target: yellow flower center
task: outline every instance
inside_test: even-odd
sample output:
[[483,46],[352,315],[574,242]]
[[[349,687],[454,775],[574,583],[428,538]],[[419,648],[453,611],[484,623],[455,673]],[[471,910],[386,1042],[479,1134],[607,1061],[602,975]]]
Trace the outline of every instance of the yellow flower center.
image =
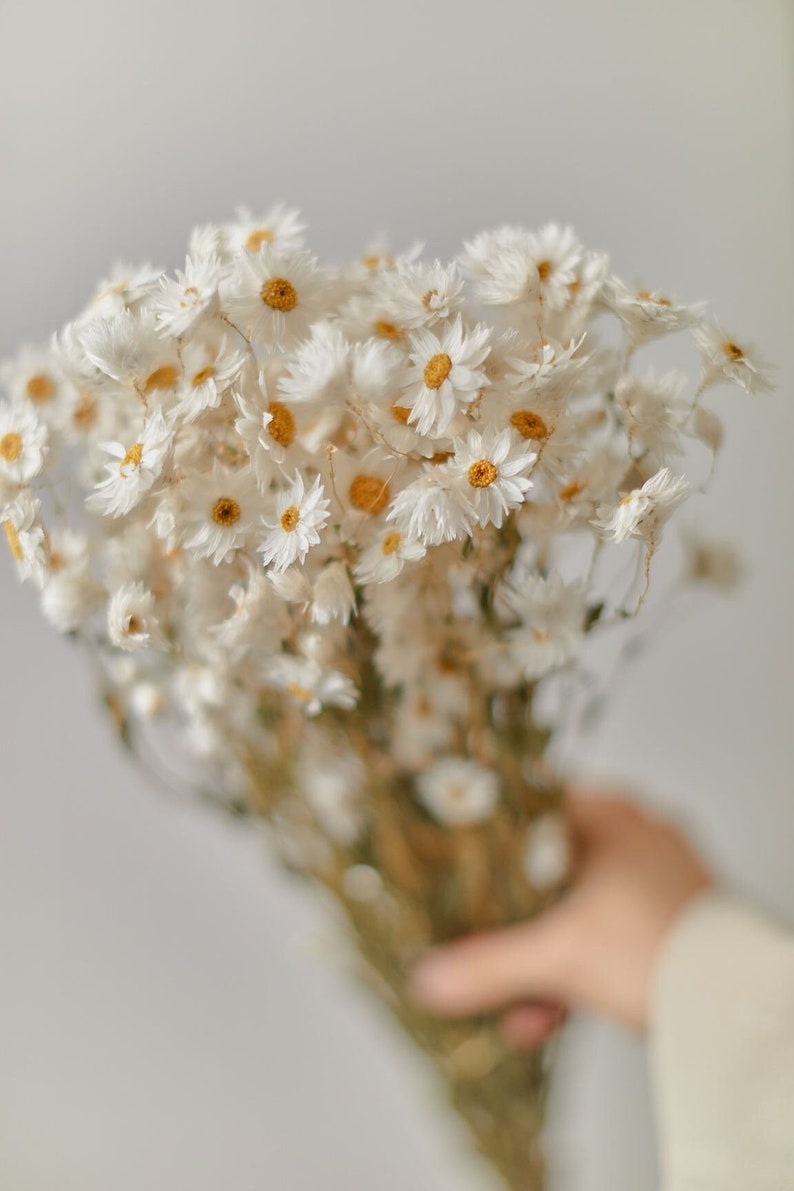
[[26,392],[29,399],[36,403],[42,403],[51,400],[55,393],[56,386],[52,378],[43,373],[32,375],[28,380],[26,386]]
[[10,551],[13,557],[18,561],[23,560],[23,553],[17,530],[10,520],[5,520],[3,526]]
[[88,430],[96,421],[97,415],[96,402],[91,394],[82,394],[72,413],[72,421],[75,427],[81,430]]
[[387,339],[398,339],[402,337],[402,332],[395,324],[384,320],[376,320],[373,324],[373,328],[376,334]]
[[272,309],[282,312],[291,312],[298,304],[298,295],[290,281],[284,278],[274,277],[265,282],[261,288],[260,293],[261,300]]
[[449,355],[445,353],[440,353],[433,356],[427,363],[424,370],[424,384],[431,389],[438,389],[448,377],[452,368],[452,361]]
[[273,402],[268,405],[268,412],[271,416],[271,420],[267,426],[267,432],[273,440],[283,446],[291,445],[295,435],[295,423],[293,415],[287,406],[279,402]]
[[296,530],[300,520],[300,511],[298,507],[293,505],[288,507],[283,513],[280,519],[281,527],[285,532],[290,533]]
[[213,365],[209,365],[195,373],[191,382],[193,390],[198,388],[215,375],[215,369]]
[[125,467],[131,466],[136,468],[140,466],[142,461],[143,445],[141,442],[137,442],[128,448],[120,464],[120,472],[123,476]]
[[433,298],[437,297],[438,293],[437,289],[430,289],[423,295],[422,304],[425,309],[429,311],[430,309]]
[[351,482],[349,493],[350,500],[354,507],[364,512],[375,514],[380,513],[388,504],[390,496],[389,486],[387,482],[376,476],[358,475]]
[[538,263],[537,268],[538,275],[540,283],[544,283],[547,281],[553,270],[552,262],[548,260],[544,260]]
[[468,471],[468,480],[470,485],[474,488],[482,489],[487,487],[494,483],[498,476],[498,471],[495,465],[489,460],[481,459],[471,464]]
[[383,555],[388,556],[396,552],[400,546],[401,537],[398,532],[390,532],[384,539],[382,545],[382,551]]
[[411,412],[411,408],[395,404],[392,406],[391,411],[393,418],[398,422],[404,425],[407,425]]
[[14,462],[20,457],[23,447],[22,437],[17,432],[8,432],[0,440],[0,456],[8,462]]
[[246,246],[248,250],[254,253],[258,252],[262,245],[273,241],[273,234],[270,229],[266,227],[262,227],[254,230],[250,233],[246,241]]
[[663,297],[653,295],[650,291],[644,290],[638,290],[638,297],[642,300],[648,302],[653,302],[657,305],[667,307],[671,306],[671,302],[667,299]]
[[546,423],[540,415],[530,410],[522,409],[513,413],[510,418],[510,422],[524,440],[541,440],[548,437],[549,431]]
[[160,391],[173,388],[178,379],[178,373],[176,368],[172,365],[164,365],[154,370],[147,378],[144,385],[144,393],[147,395],[154,391]]
[[229,527],[235,524],[240,518],[240,506],[232,497],[219,497],[214,506],[212,512],[212,517],[215,523],[223,527]]
[[313,693],[306,688],[296,683],[289,683],[286,688],[289,693],[302,702],[308,703],[314,698]]
[[559,495],[563,501],[569,501],[573,499],[583,491],[583,484],[578,480],[574,479],[561,489]]
[[745,354],[742,348],[734,342],[728,342],[723,345],[723,350],[727,357],[736,363],[744,359]]
[[378,268],[382,265],[391,267],[394,263],[393,257],[389,256],[370,255],[362,258],[362,262],[367,269],[374,270]]

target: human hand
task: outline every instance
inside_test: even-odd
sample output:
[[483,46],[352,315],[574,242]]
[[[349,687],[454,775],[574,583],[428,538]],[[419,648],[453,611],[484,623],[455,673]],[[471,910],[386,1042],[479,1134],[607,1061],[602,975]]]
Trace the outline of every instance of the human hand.
[[591,1009],[638,1031],[647,1025],[654,969],[669,929],[690,900],[713,884],[715,879],[679,829],[620,797],[578,793],[569,797],[568,810],[574,838],[575,855],[572,887],[557,905],[535,920],[442,946],[420,961],[411,977],[414,999],[429,1012],[442,1016],[466,1016],[487,1012],[501,1013],[505,1037],[518,1048],[532,1048],[547,1038],[571,1007]]

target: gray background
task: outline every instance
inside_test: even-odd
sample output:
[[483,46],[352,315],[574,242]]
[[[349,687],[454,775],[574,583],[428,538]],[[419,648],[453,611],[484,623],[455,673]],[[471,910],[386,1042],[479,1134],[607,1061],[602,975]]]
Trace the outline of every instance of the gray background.
[[[757,340],[779,365],[780,394],[755,400],[723,390],[711,401],[726,417],[728,443],[710,497],[696,506],[703,523],[742,547],[750,576],[739,596],[694,599],[680,610],[616,687],[607,719],[570,761],[585,771],[621,776],[687,819],[725,874],[780,908],[794,911],[794,799],[791,786],[792,562],[792,73],[791,12],[781,0],[673,0],[667,3],[338,1],[189,3],[29,2],[0,4],[0,353],[49,334],[86,301],[95,280],[119,257],[175,265],[192,224],[283,198],[305,209],[316,251],[341,258],[383,228],[401,245],[419,236],[433,252],[452,253],[464,235],[501,221],[571,220],[587,243],[610,250],[619,273],[692,299],[707,296],[735,333]],[[268,869],[260,839],[195,808],[158,796],[116,748],[94,704],[85,660],[47,628],[4,556],[0,563],[0,965],[0,1186],[6,1191],[255,1191],[379,1190],[475,1191],[490,1185],[461,1155],[457,1131],[438,1114],[432,1083],[375,1010],[334,972],[332,935],[316,903]],[[551,1130],[557,1187],[585,1191],[635,1191],[656,1186],[649,1088],[640,1044],[597,1022],[579,1021],[563,1045]]]

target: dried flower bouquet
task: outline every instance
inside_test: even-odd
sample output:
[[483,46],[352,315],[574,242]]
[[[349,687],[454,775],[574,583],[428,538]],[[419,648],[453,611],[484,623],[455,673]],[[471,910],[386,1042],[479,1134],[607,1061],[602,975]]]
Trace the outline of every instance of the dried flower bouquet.
[[[348,266],[331,269],[306,251],[298,214],[279,207],[193,232],[184,272],[118,267],[83,313],[42,349],[25,349],[2,369],[7,398],[0,406],[0,518],[20,575],[40,592],[44,615],[59,630],[83,638],[100,664],[104,691],[122,735],[147,756],[146,724],[164,723],[211,776],[217,801],[264,815],[283,861],[328,888],[348,913],[367,977],[439,1068],[479,1147],[515,1191],[542,1187],[541,1129],[548,1063],[507,1054],[490,1021],[438,1024],[415,1013],[404,991],[411,960],[430,943],[534,914],[556,895],[565,881],[568,846],[558,784],[547,758],[577,689],[591,689],[586,647],[591,637],[625,621],[641,606],[664,525],[694,488],[684,466],[707,473],[722,432],[701,397],[721,381],[758,392],[770,385],[754,347],[734,340],[694,306],[626,285],[611,274],[606,255],[584,249],[570,229],[504,227],[476,236],[453,262],[425,261],[417,248],[393,258],[378,250]],[[703,363],[697,376],[637,368],[637,355],[664,335],[689,331]],[[691,576],[715,575],[723,562],[696,543]],[[626,589],[626,557],[637,571]]]

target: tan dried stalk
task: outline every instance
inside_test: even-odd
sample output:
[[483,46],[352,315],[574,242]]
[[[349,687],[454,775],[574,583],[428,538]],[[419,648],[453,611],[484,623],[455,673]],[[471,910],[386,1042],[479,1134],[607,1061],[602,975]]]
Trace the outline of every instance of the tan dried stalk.
[[[530,725],[531,692],[501,696],[493,706],[481,692],[468,743],[502,776],[499,808],[486,823],[453,828],[435,823],[416,802],[410,778],[400,772],[388,749],[375,742],[388,740],[389,699],[369,669],[369,682],[364,682],[360,707],[355,713],[324,712],[318,721],[333,732],[341,750],[352,750],[368,767],[368,829],[354,848],[328,846],[297,867],[320,882],[344,908],[361,961],[360,976],[375,990],[410,1036],[435,1061],[453,1105],[469,1125],[475,1145],[513,1191],[541,1191],[545,1184],[541,1138],[549,1075],[548,1054],[520,1056],[507,1050],[492,1019],[443,1022],[419,1013],[407,995],[406,979],[412,963],[428,946],[530,917],[546,907],[552,896],[531,889],[522,860],[529,828],[535,816],[560,808],[560,787],[543,777],[542,753],[547,739]],[[301,719],[290,716],[278,709],[280,756],[267,760],[249,756],[254,811],[269,818],[288,816],[311,832],[316,826],[290,775],[301,744]],[[365,900],[354,897],[344,876],[353,865],[369,865],[381,878],[382,893]]]

